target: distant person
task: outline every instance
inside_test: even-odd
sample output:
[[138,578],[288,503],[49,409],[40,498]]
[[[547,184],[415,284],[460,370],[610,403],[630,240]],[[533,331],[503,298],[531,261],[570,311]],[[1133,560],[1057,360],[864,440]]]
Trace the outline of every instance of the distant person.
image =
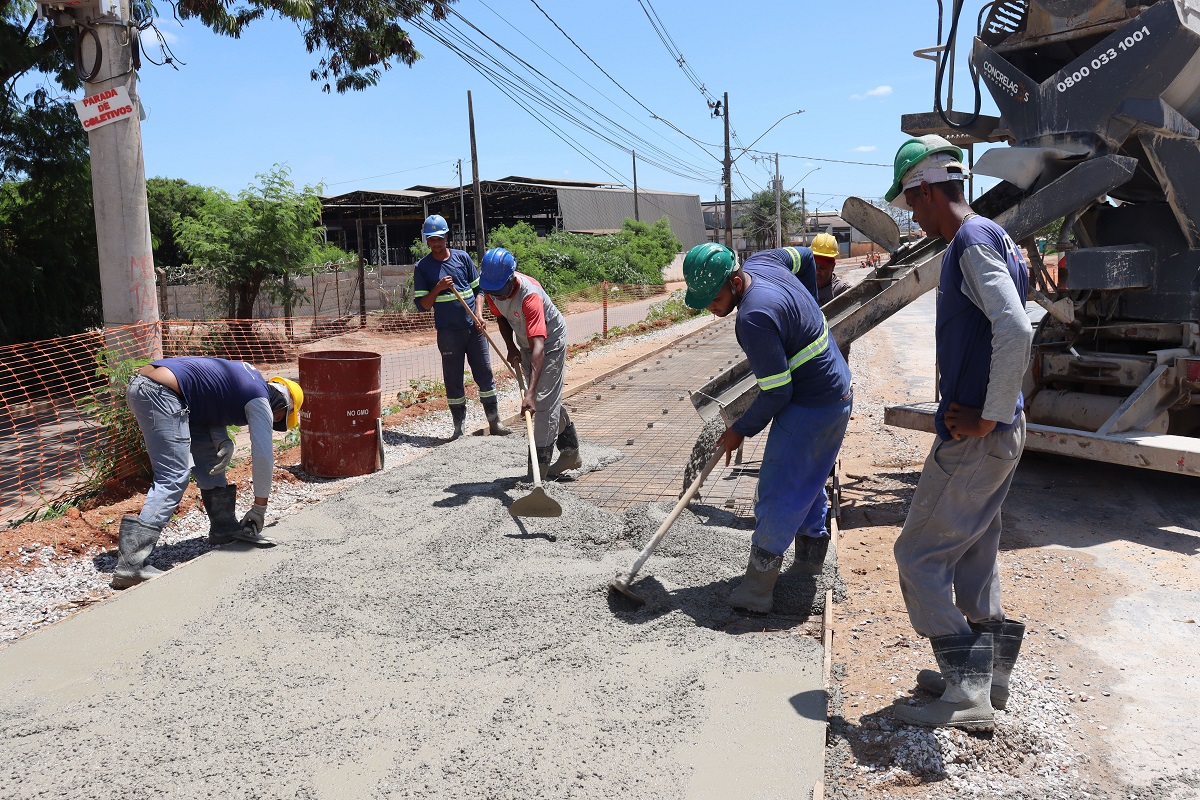
[[[491,248],[484,256],[479,284],[486,297],[508,350],[507,361],[525,376],[526,389],[521,404],[522,413],[529,411],[533,416],[534,440],[539,470],[542,475],[552,478],[583,466],[577,431],[563,404],[567,340],[565,320],[538,281],[517,271],[517,260],[505,248]],[[550,464],[556,445],[559,452],[558,460]]]
[[[822,233],[813,238],[812,248],[815,264],[816,299],[819,305],[823,306],[835,297],[848,290],[851,286],[834,273],[837,258],[840,253],[836,240],[832,234]],[[850,357],[850,343],[840,348],[848,364]]]
[[726,462],[746,437],[758,435],[770,424],[754,509],[756,523],[745,576],[727,600],[732,608],[763,614],[772,611],[774,589],[786,551],[795,542],[796,554],[792,570],[808,574],[821,574],[831,538],[826,526],[828,504],[825,486],[843,440],[853,404],[849,370],[813,296],[795,277],[778,269],[778,249],[755,254],[739,267],[732,252],[720,244],[708,243],[694,246],[685,257],[683,271],[687,286],[685,304],[724,317],[736,310],[735,334],[761,390],[751,405],[717,440],[717,447],[726,451]]
[[[176,510],[191,478],[198,484],[210,522],[208,541],[216,546],[238,540],[264,548],[275,544],[261,535],[272,484],[274,461],[272,430],[282,432],[297,425],[304,396],[299,384],[279,376],[267,381],[252,364],[215,358],[184,357],[159,359],[140,369],[130,380],[125,398],[140,427],[153,472],[153,481],[139,515],[124,515],[120,526],[117,563],[111,584],[114,589],[127,588],[162,574],[148,562],[161,533]],[[251,444],[254,504],[239,522],[236,516],[236,487],[227,485],[225,474],[235,447],[226,430],[230,426],[248,426]]]
[[431,215],[424,222],[421,235],[431,252],[418,262],[414,271],[414,295],[419,310],[433,311],[438,347],[441,355],[444,385],[453,423],[452,440],[462,437],[467,411],[464,378],[464,362],[469,363],[492,435],[508,435],[512,431],[501,423],[494,377],[484,328],[466,310],[455,295],[455,289],[472,310],[476,312],[476,297],[479,293],[479,271],[468,253],[447,247],[448,226],[443,216]]
[[927,233],[950,243],[943,256],[937,298],[935,335],[940,400],[934,420],[938,436],[925,463],[903,528],[894,546],[903,598],[915,633],[929,639],[940,670],[919,672],[917,684],[941,696],[925,707],[897,706],[894,713],[905,722],[926,726],[954,726],[974,730],[993,729],[993,707],[1005,708],[1010,674],[1019,653],[1025,626],[1004,616],[997,562],[1002,525],[1001,511],[1024,445],[1026,428],[1021,387],[1031,352],[1032,330],[1023,302],[1028,290],[1028,267],[1015,243],[998,224],[973,212],[964,195],[963,184],[969,174],[961,149],[935,134],[907,140],[896,153],[894,181],[885,198],[897,207],[911,211],[915,222]]

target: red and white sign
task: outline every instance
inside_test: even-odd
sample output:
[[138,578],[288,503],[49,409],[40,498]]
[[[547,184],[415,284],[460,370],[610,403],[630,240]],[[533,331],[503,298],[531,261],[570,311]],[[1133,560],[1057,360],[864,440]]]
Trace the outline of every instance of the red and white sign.
[[136,116],[136,112],[125,87],[114,87],[84,98],[74,103],[79,118],[85,130],[92,130],[114,122]]

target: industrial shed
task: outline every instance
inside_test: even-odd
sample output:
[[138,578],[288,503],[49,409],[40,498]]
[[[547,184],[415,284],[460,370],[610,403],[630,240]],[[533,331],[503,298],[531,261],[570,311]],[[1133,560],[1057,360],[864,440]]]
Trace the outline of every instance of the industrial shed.
[[[475,209],[473,188],[469,185],[462,187],[417,187],[396,191],[358,191],[322,198],[324,223],[329,240],[350,251],[357,253],[361,236],[363,257],[370,263],[382,265],[411,263],[409,247],[420,235],[421,223],[427,214],[440,214],[449,221],[452,246],[473,251],[475,247]],[[592,182],[557,180],[511,176],[500,180],[480,182],[485,230],[522,221],[530,223],[541,236],[556,231],[603,233],[619,230],[625,218],[635,218],[634,190]],[[681,241],[684,250],[706,240],[699,195],[637,189],[637,218],[649,223],[668,216],[673,234]]]

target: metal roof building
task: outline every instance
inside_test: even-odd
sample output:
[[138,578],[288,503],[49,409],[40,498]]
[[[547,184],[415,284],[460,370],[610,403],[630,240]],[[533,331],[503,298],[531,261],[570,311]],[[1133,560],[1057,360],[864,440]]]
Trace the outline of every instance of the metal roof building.
[[[450,224],[452,247],[475,251],[475,206],[472,186],[460,187],[415,187],[400,191],[358,191],[322,198],[324,224],[330,241],[352,252],[358,251],[361,238],[363,256],[372,264],[395,264],[412,263],[407,250],[420,236],[421,223],[428,214],[441,214]],[[501,180],[480,182],[485,230],[526,221],[542,236],[555,231],[605,233],[619,230],[625,218],[635,218],[634,192],[629,188],[592,182],[510,176]],[[650,224],[665,216],[685,250],[706,240],[699,195],[638,189],[637,193],[637,218]]]

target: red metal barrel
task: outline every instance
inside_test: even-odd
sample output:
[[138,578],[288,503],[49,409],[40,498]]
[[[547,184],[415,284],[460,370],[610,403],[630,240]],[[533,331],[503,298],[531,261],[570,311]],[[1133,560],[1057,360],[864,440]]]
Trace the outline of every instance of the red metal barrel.
[[368,474],[381,468],[379,461],[381,450],[377,424],[381,413],[381,354],[364,351],[321,351],[299,355],[299,381],[304,393],[304,402],[300,413],[301,465],[304,471],[317,477],[347,477]]

